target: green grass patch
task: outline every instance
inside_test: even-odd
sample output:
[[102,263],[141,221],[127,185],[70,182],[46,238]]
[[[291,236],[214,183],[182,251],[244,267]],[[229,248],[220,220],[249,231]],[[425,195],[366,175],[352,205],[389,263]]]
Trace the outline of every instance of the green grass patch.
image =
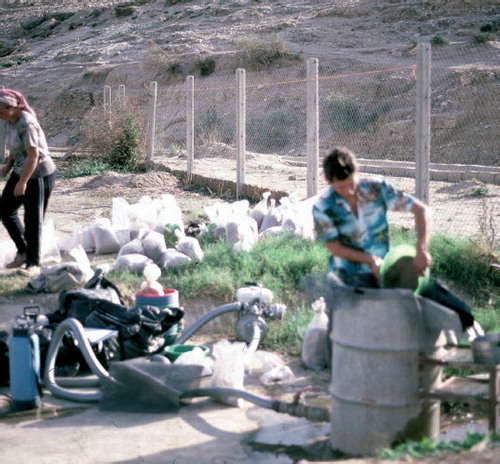
[[94,157],[74,160],[69,166],[59,170],[59,175],[66,178],[72,178],[99,175],[107,171],[117,171],[116,167],[104,160]]
[[[458,453],[471,450],[473,446],[485,439],[483,434],[469,432],[463,442],[457,441],[444,441],[436,442],[428,438],[424,438],[421,442],[412,441],[408,441],[393,448],[383,448],[377,455],[378,459],[403,460],[407,460],[420,459],[432,456],[438,456],[443,454]],[[490,443],[498,443],[500,440],[500,435],[492,433],[489,437]]]

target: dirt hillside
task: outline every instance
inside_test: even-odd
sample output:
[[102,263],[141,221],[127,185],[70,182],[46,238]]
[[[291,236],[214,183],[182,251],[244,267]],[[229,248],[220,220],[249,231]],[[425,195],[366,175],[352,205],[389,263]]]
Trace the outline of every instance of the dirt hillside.
[[[286,49],[282,60],[272,56],[273,76],[284,78],[275,72],[311,57],[318,58],[322,69],[333,67],[339,72],[367,69],[376,65],[393,68],[415,65],[415,47],[418,42],[444,41],[433,49],[433,110],[436,127],[444,129],[433,135],[433,155],[436,159],[447,154],[448,162],[468,164],[498,165],[497,142],[500,128],[491,111],[477,112],[475,107],[496,108],[500,76],[499,43],[494,41],[477,44],[473,38],[480,33],[495,37],[500,27],[500,17],[497,0],[413,0],[402,2],[395,0],[312,0],[308,1],[244,0],[181,0],[157,1],[138,0],[127,2],[84,2],[40,1],[26,4],[0,3],[0,64],[2,71],[0,85],[22,89],[30,96],[42,117],[52,146],[67,146],[74,139],[84,114],[102,95],[103,86],[125,85],[129,89],[144,89],[153,79],[161,86],[183,83],[187,75],[194,75],[209,86],[220,84],[239,67],[249,65],[242,60],[240,45],[242,39],[256,37],[269,41],[278,36]],[[398,109],[401,115],[393,114],[396,123],[375,129],[381,142],[391,136],[400,160],[408,156],[407,143],[413,143],[414,133],[407,131],[409,112],[414,105],[413,97],[408,109]],[[282,95],[276,104],[287,114],[295,111],[295,100]],[[364,133],[355,132],[353,140],[365,151],[370,152],[372,137],[363,145]],[[384,88],[370,90],[383,101]],[[391,85],[402,86],[403,82],[392,79]],[[173,134],[166,129],[163,137],[172,138]],[[374,80],[373,86],[382,85]]]

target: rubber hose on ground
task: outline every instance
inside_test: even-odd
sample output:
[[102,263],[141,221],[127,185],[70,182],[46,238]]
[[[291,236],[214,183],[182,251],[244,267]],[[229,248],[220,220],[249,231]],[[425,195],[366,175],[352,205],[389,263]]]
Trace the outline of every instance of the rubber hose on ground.
[[178,345],[185,343],[189,339],[208,322],[217,317],[226,313],[239,311],[242,307],[240,303],[231,303],[219,307],[204,315],[180,336],[173,344]]
[[[45,385],[55,396],[72,401],[89,402],[98,402],[101,398],[101,392],[79,392],[66,389],[61,386],[55,376],[55,365],[58,351],[66,331],[70,331],[75,339],[82,354],[89,367],[101,382],[114,381],[97,359],[87,338],[83,327],[79,321],[73,318],[69,318],[61,322],[55,331],[47,353],[45,372]],[[81,385],[77,377],[70,381],[64,381],[63,383],[81,387],[89,387],[88,378],[81,379]]]

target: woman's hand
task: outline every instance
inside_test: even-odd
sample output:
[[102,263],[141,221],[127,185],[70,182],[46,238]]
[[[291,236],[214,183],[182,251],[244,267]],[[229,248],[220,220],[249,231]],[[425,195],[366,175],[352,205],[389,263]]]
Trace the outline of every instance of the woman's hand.
[[382,267],[383,259],[378,256],[372,255],[370,255],[370,259],[369,263],[371,270],[371,272],[374,276],[378,284],[381,285],[382,279],[381,280],[380,270],[381,265]]
[[425,276],[426,271],[428,267],[432,264],[432,259],[430,253],[425,249],[421,249],[417,248],[416,255],[414,259],[414,265],[418,275],[421,276]]
[[16,184],[13,192],[15,197],[19,197],[25,195],[26,189],[26,183],[19,180]]

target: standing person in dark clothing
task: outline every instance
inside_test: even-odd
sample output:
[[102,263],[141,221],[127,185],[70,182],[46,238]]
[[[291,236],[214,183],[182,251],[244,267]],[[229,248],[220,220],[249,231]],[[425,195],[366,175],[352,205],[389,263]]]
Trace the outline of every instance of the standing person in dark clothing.
[[[0,202],[0,215],[3,223],[16,246],[17,253],[13,261],[5,266],[10,269],[21,268],[18,272],[28,277],[35,277],[40,271],[41,234],[44,217],[50,196],[54,186],[56,167],[50,156],[46,139],[35,112],[30,106],[23,95],[15,90],[7,89],[0,89],[0,119],[5,121],[5,137],[6,147],[9,153],[6,165],[0,170],[0,176],[5,177],[10,172],[12,172],[4,188]],[[18,211],[22,205],[24,209],[24,226],[19,218]]]

